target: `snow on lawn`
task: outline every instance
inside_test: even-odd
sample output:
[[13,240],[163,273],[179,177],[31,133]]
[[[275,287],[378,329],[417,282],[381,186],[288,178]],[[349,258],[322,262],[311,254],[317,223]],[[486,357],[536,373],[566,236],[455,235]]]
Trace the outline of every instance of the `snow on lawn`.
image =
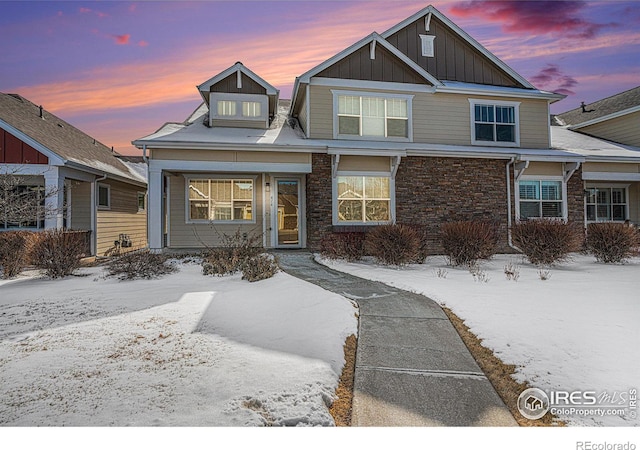
[[202,276],[199,264],[179,264],[180,271],[157,280],[120,281],[104,278],[102,268],[83,269],[82,275],[59,280],[26,279],[0,286],[0,425],[141,426],[155,425],[208,426],[281,425],[333,425],[327,406],[332,399],[344,361],[343,346],[345,338],[357,330],[356,309],[348,300],[283,273],[253,284],[234,276],[218,278]]
[[[640,258],[635,258],[623,265],[608,265],[596,263],[593,257],[574,255],[571,261],[551,269],[549,279],[541,281],[538,270],[515,255],[498,255],[494,259],[481,263],[482,272],[474,278],[468,270],[448,267],[442,257],[430,257],[424,265],[414,265],[399,269],[379,266],[370,261],[350,263],[320,260],[330,267],[364,278],[380,281],[396,287],[421,293],[453,310],[470,328],[504,363],[517,365],[517,378],[543,390],[592,391],[610,394],[624,392],[627,397],[630,389],[640,389],[640,360],[637,356],[640,343]],[[628,410],[626,417],[608,416],[604,417],[560,415],[564,419],[575,425],[640,425],[640,419],[631,417]],[[504,267],[511,263],[519,270],[519,281],[507,280]]]

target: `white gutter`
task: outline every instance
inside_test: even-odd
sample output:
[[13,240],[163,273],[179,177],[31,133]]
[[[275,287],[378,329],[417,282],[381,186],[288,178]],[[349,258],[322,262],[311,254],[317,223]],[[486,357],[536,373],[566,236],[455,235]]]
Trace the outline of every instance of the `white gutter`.
[[143,160],[148,166],[147,148],[146,144],[144,144],[142,145],[143,155]]

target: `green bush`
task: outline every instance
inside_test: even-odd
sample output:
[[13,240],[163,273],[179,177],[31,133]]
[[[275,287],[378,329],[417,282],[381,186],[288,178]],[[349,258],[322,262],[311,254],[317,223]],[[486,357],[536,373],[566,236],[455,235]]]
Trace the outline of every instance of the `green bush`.
[[570,253],[580,250],[583,242],[583,235],[580,229],[573,223],[567,223],[553,219],[536,219],[515,223],[512,227],[512,236],[514,244],[518,247],[532,264],[544,266],[549,266],[567,259]]
[[379,262],[386,265],[403,266],[417,261],[421,244],[420,237],[417,231],[410,226],[397,224],[391,224],[378,226],[368,233],[366,239],[366,251]]
[[495,254],[497,245],[497,231],[495,225],[487,222],[471,221],[458,221],[444,224],[441,227],[442,246],[445,254],[449,260],[449,263],[454,266],[465,265],[471,266],[481,259],[489,259]]
[[631,257],[640,245],[640,234],[638,230],[621,223],[594,223],[589,225],[587,229],[586,248],[589,253],[595,256],[597,261],[608,263],[620,263]]
[[365,233],[359,232],[349,232],[345,233],[332,233],[327,235],[321,240],[320,251],[322,256],[329,259],[342,259],[350,262],[360,260],[364,256],[365,250]]

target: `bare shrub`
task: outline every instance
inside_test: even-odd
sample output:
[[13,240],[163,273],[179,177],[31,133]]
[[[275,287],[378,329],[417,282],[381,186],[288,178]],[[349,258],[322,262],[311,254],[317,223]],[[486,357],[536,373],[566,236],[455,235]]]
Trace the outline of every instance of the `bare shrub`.
[[68,232],[60,230],[50,230],[39,233],[39,238],[35,244],[31,253],[32,263],[39,268],[45,270],[46,275],[52,278],[60,278],[70,275],[81,266],[81,260],[85,255],[85,234],[76,232]]
[[439,269],[434,269],[434,271],[435,275],[439,278],[446,279],[448,274],[448,272],[446,269],[442,268],[437,268]]
[[477,282],[487,283],[490,281],[490,277],[487,272],[483,270],[477,262],[469,265],[469,271],[473,278]]
[[544,281],[549,279],[551,278],[551,274],[550,270],[541,268],[541,269],[538,270],[539,279]]
[[277,263],[271,255],[265,254],[261,254],[250,258],[242,264],[242,279],[252,282],[258,281],[270,278],[277,273],[279,269]]
[[530,262],[535,265],[548,266],[566,260],[570,253],[580,250],[583,240],[582,233],[575,224],[551,219],[536,219],[515,223],[512,227],[512,236],[514,244],[519,247]]
[[20,274],[28,262],[29,245],[32,240],[33,232],[19,231],[8,231],[6,232],[0,232],[0,268],[2,271],[2,277],[6,279],[15,277]]
[[589,225],[587,229],[586,248],[589,253],[596,257],[596,261],[607,263],[620,263],[633,256],[634,252],[640,245],[640,233],[634,228],[621,223],[594,223]]
[[107,266],[108,276],[116,277],[121,280],[144,279],[148,279],[157,278],[163,275],[175,272],[177,268],[167,263],[168,257],[165,255],[152,253],[148,250],[141,250],[143,251],[130,252],[109,262]]
[[508,262],[504,267],[504,272],[507,280],[519,281],[520,271],[520,266],[516,265],[511,262]]
[[209,248],[203,255],[202,263],[204,275],[216,275],[221,276],[235,273],[242,270],[242,266],[247,260],[256,256],[263,252],[263,248],[261,242],[261,236],[257,235],[249,235],[238,230],[233,235],[221,234],[221,247]]
[[416,230],[409,226],[396,224],[378,226],[368,233],[366,239],[366,249],[371,256],[375,257],[378,262],[387,265],[401,266],[415,262],[418,256],[420,244],[420,238]]
[[497,247],[497,231],[495,225],[487,222],[471,221],[458,221],[444,224],[441,227],[442,243],[444,252],[448,259],[450,264],[454,266],[465,265],[472,265],[481,259],[488,259],[494,255]]
[[417,249],[416,259],[412,263],[423,264],[429,255],[429,237],[428,230],[427,226],[419,224],[406,224],[405,226],[409,227],[414,230],[418,238],[419,242]]
[[342,259],[350,262],[362,259],[365,253],[365,233],[359,232],[350,232],[348,233],[332,233],[324,236],[320,243],[321,255],[326,258],[331,259]]

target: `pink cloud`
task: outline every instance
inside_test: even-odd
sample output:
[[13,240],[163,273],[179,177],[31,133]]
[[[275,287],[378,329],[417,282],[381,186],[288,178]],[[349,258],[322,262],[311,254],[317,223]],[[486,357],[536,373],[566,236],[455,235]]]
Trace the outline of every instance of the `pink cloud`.
[[111,35],[111,36],[115,41],[117,45],[128,45],[131,35],[129,34],[125,34],[121,35]]
[[606,28],[618,25],[613,23],[605,24],[596,23],[579,17],[581,11],[586,5],[586,1],[485,1],[473,0],[456,4],[450,8],[449,13],[452,17],[467,18],[480,18],[492,22],[500,23],[503,32],[533,35],[552,35],[571,38],[591,38]]
[[80,13],[82,14],[86,14],[91,12],[92,10],[88,8],[84,7],[80,7],[79,10]]
[[146,41],[142,40],[140,40],[137,45],[141,47],[145,47],[149,45],[150,44]]
[[554,92],[566,95],[572,95],[576,93],[571,89],[578,85],[578,81],[573,77],[562,72],[562,71],[556,64],[548,64],[535,75],[530,77],[530,81],[534,83],[537,86],[553,90]]

